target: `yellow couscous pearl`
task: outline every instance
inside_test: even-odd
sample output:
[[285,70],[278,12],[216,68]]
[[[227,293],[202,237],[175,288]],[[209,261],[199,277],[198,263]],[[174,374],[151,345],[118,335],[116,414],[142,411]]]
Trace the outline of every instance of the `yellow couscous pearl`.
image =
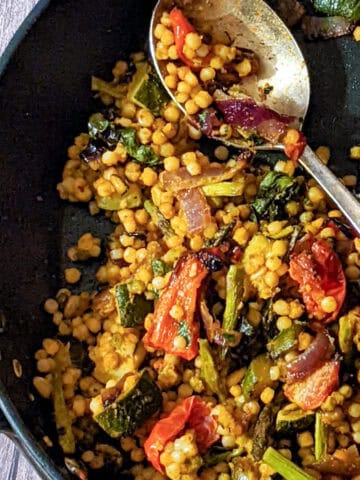
[[206,68],[202,68],[200,72],[200,78],[203,82],[207,82],[212,80],[215,78],[216,74],[216,72],[214,68],[208,67],[204,67]]
[[81,276],[81,272],[76,268],[68,268],[64,270],[64,274],[66,282],[72,284],[76,283],[80,280]]
[[331,296],[326,296],[328,297],[324,297],[321,302],[321,307],[323,311],[327,313],[331,313],[335,311],[337,307],[337,303],[335,298]]

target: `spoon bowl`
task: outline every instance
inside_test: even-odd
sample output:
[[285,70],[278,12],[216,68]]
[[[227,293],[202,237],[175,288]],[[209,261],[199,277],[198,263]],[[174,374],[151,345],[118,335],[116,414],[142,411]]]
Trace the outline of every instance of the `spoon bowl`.
[[[258,74],[241,80],[241,90],[257,102],[279,113],[295,117],[293,127],[301,129],[309,106],[310,98],[310,86],[309,75],[305,60],[295,39],[287,27],[274,11],[262,0],[181,0],[159,0],[153,12],[150,27],[149,38],[150,54],[155,68],[167,91],[180,110],[187,115],[183,106],[177,102],[172,91],[165,85],[164,78],[166,71],[166,60],[156,60],[154,30],[164,11],[168,11],[175,6],[181,9],[197,30],[203,34],[209,34],[213,43],[222,43],[232,46],[249,49],[257,55],[260,63]],[[356,199],[327,166],[322,163],[309,146],[306,146],[302,155],[298,160],[300,165],[314,178],[352,225],[358,234],[360,234],[360,204]],[[267,143],[253,148],[257,150],[284,150],[284,145]],[[228,145],[238,148],[243,148],[243,144],[237,144],[236,139],[225,140],[219,137],[215,138]],[[269,93],[263,96],[264,87],[271,87],[266,89]]]

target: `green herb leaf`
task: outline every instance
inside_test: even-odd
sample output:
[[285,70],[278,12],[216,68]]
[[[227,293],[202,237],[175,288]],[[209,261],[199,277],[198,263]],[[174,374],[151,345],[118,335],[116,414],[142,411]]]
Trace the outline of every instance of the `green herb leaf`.
[[191,344],[192,338],[190,334],[188,325],[186,321],[184,320],[182,320],[182,321],[178,323],[178,334],[185,339],[186,343],[186,347],[187,347]]
[[155,153],[151,147],[147,145],[143,145],[138,142],[136,138],[136,130],[133,128],[128,128],[124,129],[121,129],[119,133],[119,140],[124,146],[128,154],[132,157],[138,162],[150,166],[155,166],[161,163],[160,157]]
[[94,113],[89,119],[88,124],[88,128],[89,134],[92,138],[96,138],[99,134],[104,132],[109,126],[109,121],[105,119],[105,117],[100,113]]

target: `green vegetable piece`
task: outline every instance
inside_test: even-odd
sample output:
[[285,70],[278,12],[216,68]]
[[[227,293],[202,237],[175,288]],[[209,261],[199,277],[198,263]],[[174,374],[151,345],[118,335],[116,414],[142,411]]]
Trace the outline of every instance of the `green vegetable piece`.
[[268,342],[267,347],[268,352],[269,350],[270,356],[274,359],[287,352],[296,346],[298,341],[298,336],[302,330],[302,325],[299,323],[293,322],[293,324],[288,328],[281,331],[281,332]]
[[283,476],[285,480],[315,480],[315,478],[307,473],[302,469],[289,460],[278,452],[272,447],[268,447],[263,456],[263,461],[271,467],[278,473]]
[[339,346],[342,353],[350,353],[352,350],[354,334],[354,330],[356,325],[360,320],[360,309],[356,308],[339,318],[339,327],[338,336]]
[[236,329],[239,312],[242,307],[242,302],[244,278],[244,270],[242,266],[238,265],[231,265],[226,276],[226,302],[222,326],[223,330],[228,331],[234,330]]
[[160,259],[155,259],[151,261],[151,265],[153,272],[155,276],[163,276],[167,273],[173,269],[167,264],[167,263]]
[[88,123],[88,128],[89,134],[92,138],[96,138],[99,134],[103,132],[109,127],[110,123],[101,113],[95,113],[90,116]]
[[265,354],[261,354],[253,359],[250,364],[248,369],[242,382],[242,391],[245,398],[247,401],[251,398],[256,398],[260,395],[264,388],[273,384],[270,375],[270,369],[273,365],[273,363],[269,357]]
[[128,391],[119,396],[114,402],[104,409],[105,410],[93,418],[107,434],[115,438],[121,435],[128,436],[130,435],[156,412],[162,406],[162,395],[160,389],[151,378],[148,372],[144,370],[136,384]]
[[243,454],[243,448],[237,448],[233,450],[229,450],[223,447],[214,446],[203,457],[205,467],[210,467],[218,464],[224,462],[228,463],[232,459],[237,457]]
[[136,72],[131,83],[128,96],[129,96],[130,100],[141,107],[144,107],[151,111],[155,116],[159,116],[163,108],[170,98],[163,86],[155,71],[152,68],[148,62],[138,62],[136,65]]
[[210,345],[206,339],[199,339],[199,351],[201,362],[201,376],[208,386],[212,393],[216,394],[219,398],[221,402],[225,400],[224,388],[215,362],[213,356]]
[[271,171],[265,175],[260,184],[257,196],[252,205],[252,208],[255,214],[256,220],[265,219],[272,221],[283,216],[285,204],[295,196],[299,192],[300,186],[297,179],[281,173],[273,171]]
[[119,130],[119,140],[123,145],[130,156],[136,161],[142,164],[152,167],[160,164],[161,160],[151,147],[147,145],[143,145],[137,140],[136,135],[136,130],[133,128],[127,128]]
[[113,289],[113,293],[115,297],[120,323],[124,327],[134,327],[142,325],[147,314],[153,312],[153,302],[145,299],[144,295],[133,295],[131,298],[127,284],[116,284]]
[[325,13],[332,16],[341,16],[353,20],[360,20],[360,0],[314,0],[314,8],[320,12]]
[[214,197],[224,196],[229,197],[234,197],[242,195],[244,191],[245,185],[245,178],[240,178],[242,179],[235,182],[221,182],[213,184],[206,185],[201,188],[205,196]]
[[55,362],[55,368],[53,372],[53,387],[52,396],[56,428],[58,433],[58,438],[60,446],[65,454],[71,454],[75,453],[75,438],[72,429],[72,423],[69,410],[68,409],[65,402],[63,390],[61,366],[61,357],[68,354],[65,347],[62,345],[54,358]]
[[161,231],[165,237],[171,237],[175,235],[175,233],[171,226],[169,221],[162,215],[158,209],[151,200],[146,200],[144,203],[144,207],[146,211],[150,216],[153,222]]
[[322,412],[318,411],[315,415],[315,443],[314,452],[316,461],[322,460],[326,456],[327,450],[327,435],[328,431],[327,426],[322,419]]
[[314,412],[310,411],[305,411],[293,404],[289,404],[279,411],[276,418],[276,431],[287,433],[295,433],[304,430],[308,428],[313,424],[314,420]]
[[116,211],[124,209],[130,209],[139,208],[142,204],[142,195],[141,190],[137,184],[131,184],[127,191],[123,194],[115,193],[111,196],[103,197],[97,196],[96,200],[98,207],[107,210],[112,211]]
[[228,238],[232,231],[234,227],[236,222],[234,221],[229,224],[222,227],[216,232],[214,236],[205,243],[205,247],[219,246],[222,243]]
[[276,408],[274,405],[265,405],[260,414],[256,422],[253,435],[253,443],[251,452],[255,460],[258,461],[262,458],[265,451],[271,440],[272,434],[273,429],[274,431],[275,412]]
[[121,99],[126,96],[127,88],[127,84],[121,84],[115,85],[107,82],[97,77],[93,76],[91,78],[91,91],[99,91],[107,94],[117,99]]

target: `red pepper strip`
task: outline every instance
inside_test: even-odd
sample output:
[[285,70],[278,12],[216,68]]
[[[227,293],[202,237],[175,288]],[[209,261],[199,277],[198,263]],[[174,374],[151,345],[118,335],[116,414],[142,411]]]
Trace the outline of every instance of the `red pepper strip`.
[[[325,323],[335,320],[341,308],[346,296],[346,281],[340,260],[334,250],[324,240],[316,240],[311,236],[305,241],[298,242],[295,251],[301,249],[300,253],[293,253],[290,258],[290,266],[289,273],[292,279],[299,283],[299,289],[302,295],[307,311],[312,317]],[[333,313],[327,313],[322,310],[321,306],[321,302],[326,296],[330,296],[334,297],[337,303],[337,307]]]
[[284,389],[284,393],[287,398],[304,410],[314,410],[319,407],[325,400],[337,387],[339,379],[339,373],[340,363],[336,360],[332,360],[324,363],[323,365],[301,381],[290,384],[285,384]]
[[195,67],[191,59],[187,58],[183,52],[183,50],[185,43],[185,39],[187,34],[196,31],[184,15],[178,8],[174,7],[170,13],[170,18],[172,26],[175,39],[175,44],[177,52],[179,57],[184,63],[190,67]]
[[157,470],[164,474],[164,469],[160,462],[160,456],[168,442],[175,440],[184,429],[187,426],[195,431],[196,442],[200,452],[206,451],[211,445],[217,441],[219,437],[216,433],[216,423],[214,419],[210,414],[211,410],[203,400],[196,396],[192,396],[187,398],[179,405],[174,408],[168,416],[159,420],[154,426],[144,445],[145,453],[148,460],[153,466]]
[[[188,360],[195,358],[198,352],[198,342],[200,326],[198,321],[195,321],[194,316],[196,308],[199,287],[208,273],[208,269],[200,260],[197,254],[190,254],[190,255],[180,258],[171,276],[168,284],[158,301],[155,308],[154,319],[148,331],[143,338],[143,343],[148,346],[158,349],[163,349],[166,353],[175,355]],[[170,314],[170,309],[176,305],[182,308],[184,317],[176,321]],[[185,339],[187,344],[185,348],[180,348],[174,345],[174,339],[180,335]]]
[[289,129],[283,139],[284,147],[285,145],[284,153],[296,164],[299,158],[302,154],[307,143],[304,135],[300,132],[294,129]]

